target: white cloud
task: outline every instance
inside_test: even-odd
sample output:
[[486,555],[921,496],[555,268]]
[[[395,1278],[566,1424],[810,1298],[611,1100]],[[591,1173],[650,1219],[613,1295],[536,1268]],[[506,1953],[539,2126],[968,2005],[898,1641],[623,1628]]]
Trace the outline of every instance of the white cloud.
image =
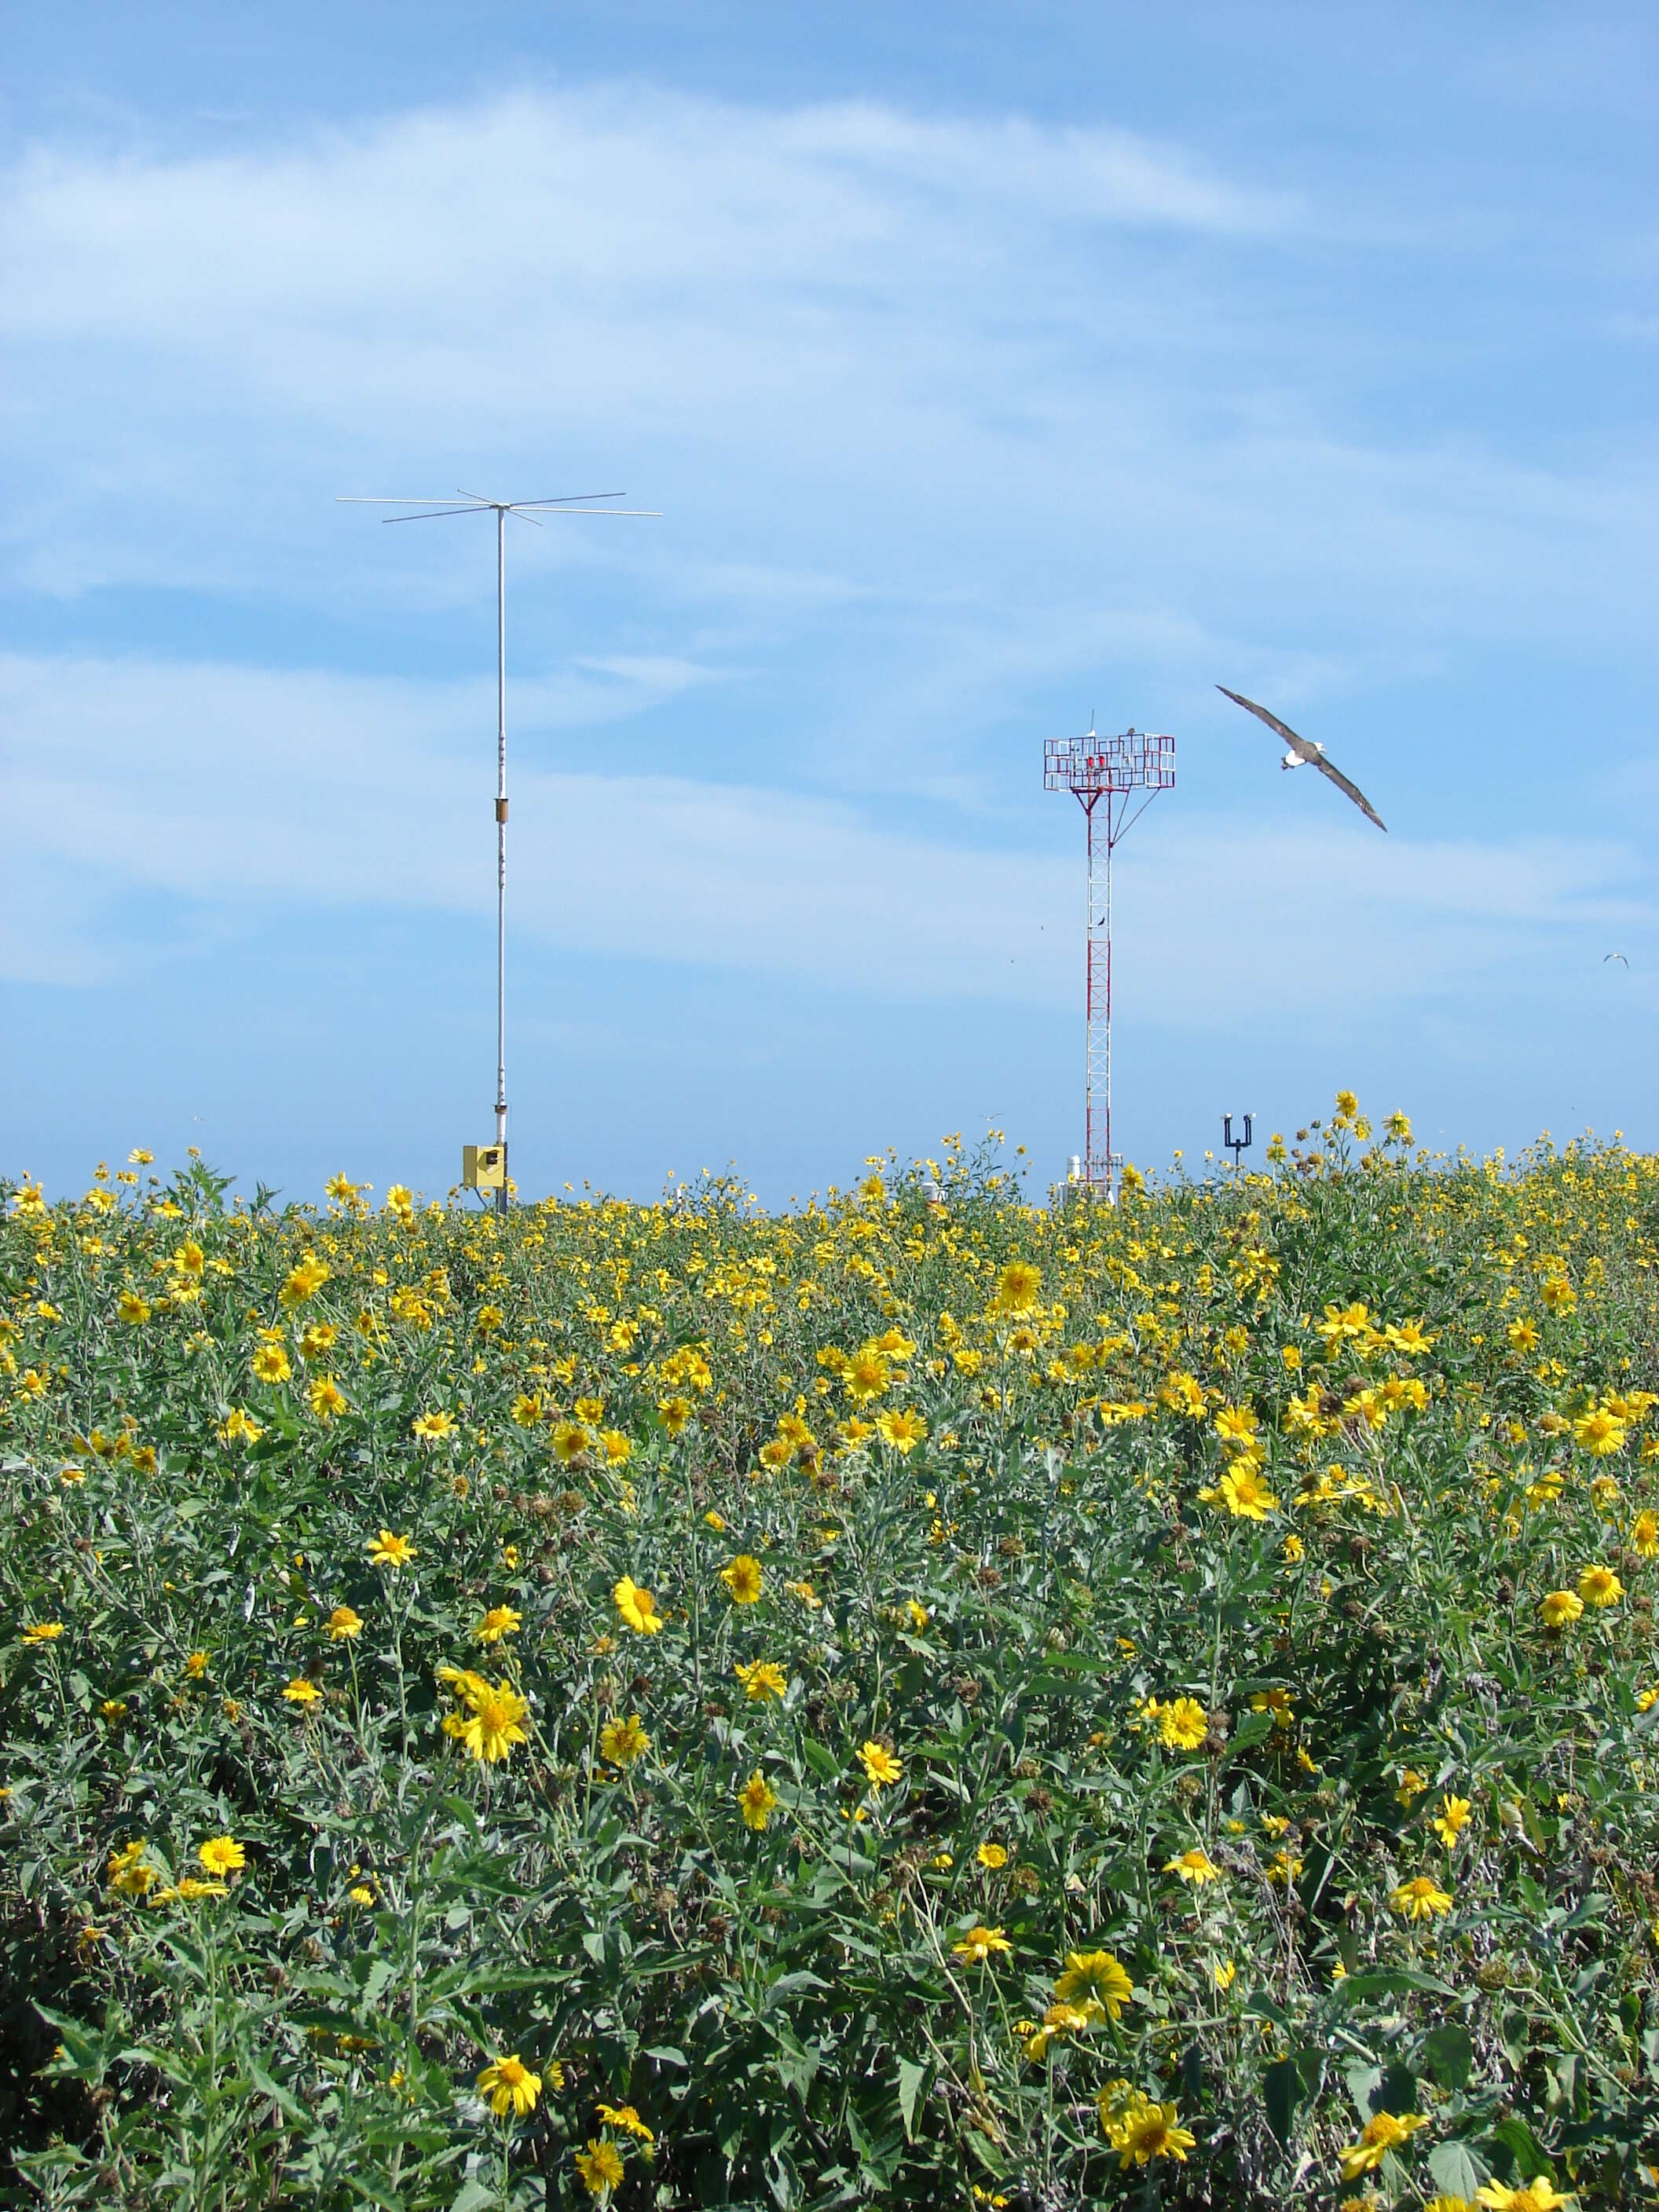
[[[255,907],[356,915],[371,907],[474,914],[493,902],[493,691],[485,684],[438,685],[206,664],[11,658],[0,659],[5,782],[28,842],[11,872],[4,962],[13,977],[73,983],[129,974],[142,962],[112,942],[103,915],[136,892],[188,914]],[[658,775],[557,774],[536,767],[534,743],[520,745],[512,770],[510,911],[515,943],[771,974],[872,998],[948,998],[1073,1008],[1080,961],[1081,833],[1074,809],[1054,809],[1052,842],[1035,851],[900,830],[849,805],[783,791]],[[1160,802],[1119,859],[1120,971],[1126,1012],[1174,1028],[1224,1028],[1354,1000],[1381,1006],[1482,987],[1513,990],[1543,963],[1599,959],[1603,938],[1651,924],[1644,865],[1617,841],[1386,838],[1337,816],[1279,829],[1184,813],[1177,797]],[[635,704],[655,696],[635,670]],[[552,697],[538,710],[550,720],[568,703]]]

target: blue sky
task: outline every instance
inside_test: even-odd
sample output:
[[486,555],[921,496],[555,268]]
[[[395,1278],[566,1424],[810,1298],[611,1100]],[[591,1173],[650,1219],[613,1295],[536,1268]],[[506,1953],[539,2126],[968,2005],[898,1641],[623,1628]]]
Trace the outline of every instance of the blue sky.
[[[1042,738],[1088,725],[1175,732],[1180,779],[1121,849],[1116,1134],[1146,1164],[1215,1144],[1225,1106],[1293,1128],[1346,1083],[1438,1145],[1485,1147],[1590,1127],[1656,1144],[1655,625],[1658,26],[1647,8],[660,8],[621,6],[6,9],[0,598],[1,1170],[78,1188],[98,1158],[185,1148],[304,1196],[334,1170],[443,1191],[493,1102],[494,546],[483,520],[385,530],[336,494],[623,490],[663,520],[519,529],[509,543],[510,1097],[520,1182],[653,1193],[668,1176],[734,1161],[775,1201],[993,1121],[1029,1146],[1039,1188],[1080,1143],[1082,832],[1076,806],[1042,790]],[[1356,776],[1390,824],[1384,838],[1212,689],[1263,698]]]

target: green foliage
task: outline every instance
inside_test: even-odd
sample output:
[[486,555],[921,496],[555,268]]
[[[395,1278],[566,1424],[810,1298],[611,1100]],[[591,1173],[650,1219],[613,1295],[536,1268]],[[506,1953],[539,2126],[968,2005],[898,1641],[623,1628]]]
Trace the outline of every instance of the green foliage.
[[[1548,2179],[1586,2204],[1620,2202],[1658,2151],[1653,1520],[1659,1163],[1612,1147],[1431,1164],[1343,1103],[1279,1173],[1035,1211],[984,1154],[920,1173],[887,1162],[822,1206],[770,1218],[722,1179],[646,1207],[596,1200],[483,1215],[335,1186],[330,1211],[242,1206],[199,1160],[167,1182],[105,1175],[74,1205],[0,1183],[0,2128],[15,2202],[176,2206],[939,2205],[1407,2203]],[[657,1628],[631,1626],[622,1579],[650,1594]]]

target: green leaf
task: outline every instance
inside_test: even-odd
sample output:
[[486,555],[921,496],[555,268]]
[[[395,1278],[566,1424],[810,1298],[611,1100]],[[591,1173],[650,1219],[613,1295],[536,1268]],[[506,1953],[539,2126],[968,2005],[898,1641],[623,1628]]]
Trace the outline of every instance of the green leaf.
[[1424,2061],[1432,2078],[1443,2087],[1452,2092],[1462,2091],[1469,2078],[1474,2059],[1473,2042],[1465,2027],[1453,2021],[1434,2028],[1425,2036],[1423,2049]]
[[1474,2204],[1478,2190],[1486,2178],[1485,2166],[1477,2162],[1466,2145],[1454,2140],[1437,2144],[1429,2152],[1427,2164],[1437,2191]]
[[1269,2065],[1263,2076],[1263,2092],[1268,2125],[1281,2148],[1288,2148],[1293,2136],[1296,2111],[1306,2094],[1306,2087],[1295,2060],[1287,2056]]
[[898,2063],[898,2102],[908,2140],[914,2141],[915,2136],[915,2115],[928,2070],[926,2065],[901,2058]]
[[804,1737],[801,1741],[802,1753],[808,1765],[823,1780],[835,1780],[840,1778],[841,1765],[827,1747],[811,1737]]

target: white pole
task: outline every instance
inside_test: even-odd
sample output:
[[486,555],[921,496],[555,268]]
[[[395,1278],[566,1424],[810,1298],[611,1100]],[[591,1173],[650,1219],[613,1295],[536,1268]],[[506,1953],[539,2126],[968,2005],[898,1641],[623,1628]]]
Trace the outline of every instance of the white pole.
[[505,713],[505,509],[498,507],[498,785],[495,806],[498,851],[498,1057],[495,1114],[496,1142],[502,1151],[503,1182],[496,1198],[496,1212],[503,1216],[508,1208],[506,1185],[507,1104],[505,1072],[505,895],[507,811]]

